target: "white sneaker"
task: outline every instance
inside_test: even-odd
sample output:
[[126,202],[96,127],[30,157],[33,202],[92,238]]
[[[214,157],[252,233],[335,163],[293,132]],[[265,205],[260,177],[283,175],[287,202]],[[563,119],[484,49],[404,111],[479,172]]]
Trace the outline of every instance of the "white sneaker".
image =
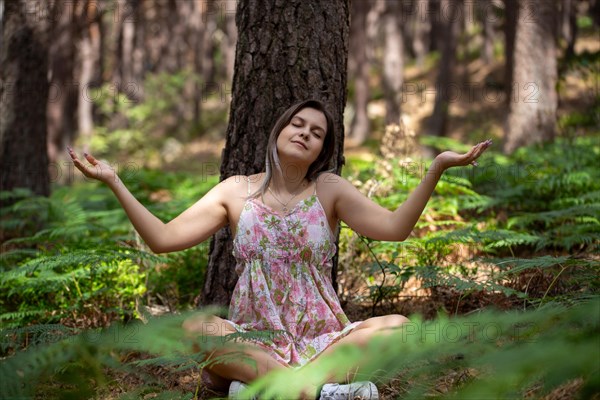
[[[247,386],[247,385],[239,381],[232,381],[229,387],[228,396],[229,399],[240,399],[239,394],[248,387]],[[252,396],[251,400],[256,400],[256,398]]]
[[[319,399],[322,400],[379,400],[379,394],[376,386],[371,381],[364,381],[362,382],[354,382],[350,384],[344,384],[332,383],[326,384],[322,387]],[[228,399],[240,399],[239,394],[248,387],[240,381],[232,381],[229,388],[228,395]],[[251,400],[257,400],[254,396]]]
[[365,400],[379,400],[379,394],[376,386],[371,381],[363,381],[361,382],[355,382],[348,384],[339,384],[335,383],[325,384],[321,390],[320,396],[319,400],[352,400],[356,399]]

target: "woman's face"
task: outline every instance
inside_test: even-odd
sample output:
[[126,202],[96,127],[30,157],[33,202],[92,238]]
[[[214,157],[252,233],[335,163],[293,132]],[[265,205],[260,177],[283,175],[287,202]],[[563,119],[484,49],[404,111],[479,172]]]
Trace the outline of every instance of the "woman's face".
[[317,159],[323,147],[326,134],[327,122],[325,115],[321,111],[311,108],[304,108],[294,115],[287,126],[282,130],[277,140],[277,147],[280,158],[282,157],[305,161],[309,165]]

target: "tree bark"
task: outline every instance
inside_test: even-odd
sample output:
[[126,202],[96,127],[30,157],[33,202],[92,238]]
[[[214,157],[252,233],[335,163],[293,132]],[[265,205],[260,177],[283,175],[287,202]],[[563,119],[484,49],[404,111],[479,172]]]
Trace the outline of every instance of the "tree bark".
[[[48,3],[43,2],[33,4],[25,0],[4,2],[4,10],[2,30],[2,42],[0,48],[0,93],[0,191],[8,191],[18,188],[27,188],[37,195],[48,196],[50,192],[48,166],[46,109],[49,91],[48,72],[48,18],[49,12]],[[0,206],[10,205],[11,199],[1,199]]]
[[511,88],[511,95],[509,99],[509,111],[505,126],[505,134],[503,148],[506,153],[511,153],[519,147],[547,140],[553,139],[556,133],[556,112],[558,99],[556,90],[557,76],[557,60],[555,39],[557,19],[557,3],[544,0],[528,0],[519,2],[519,15],[516,26]]
[[[223,152],[221,170],[221,180],[236,174],[249,175],[264,170],[265,150],[268,136],[276,119],[292,104],[305,99],[314,98],[325,102],[332,111],[339,139],[334,164],[339,172],[343,163],[343,112],[346,101],[346,66],[348,50],[348,35],[349,5],[347,0],[339,0],[323,2],[306,2],[302,0],[245,0],[238,3],[236,18],[238,30],[232,100],[226,146]],[[229,228],[224,228],[215,235],[210,247],[210,258],[201,303],[227,305],[237,281],[234,269],[235,261],[232,255],[232,242]],[[333,278],[336,270],[334,261]]]

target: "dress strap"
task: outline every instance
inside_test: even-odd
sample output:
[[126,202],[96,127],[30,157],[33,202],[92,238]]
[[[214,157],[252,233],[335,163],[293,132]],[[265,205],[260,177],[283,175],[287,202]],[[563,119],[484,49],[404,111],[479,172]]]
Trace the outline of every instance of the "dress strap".
[[250,177],[248,176],[246,176],[247,184],[247,195],[249,198],[250,194]]
[[317,193],[317,182],[319,181],[315,180],[315,186],[314,190],[313,195],[316,195]]

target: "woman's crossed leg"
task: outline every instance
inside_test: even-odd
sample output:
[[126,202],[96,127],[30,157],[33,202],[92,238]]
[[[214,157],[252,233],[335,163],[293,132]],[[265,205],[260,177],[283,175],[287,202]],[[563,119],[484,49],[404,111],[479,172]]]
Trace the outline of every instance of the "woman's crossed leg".
[[[279,362],[264,350],[257,345],[250,343],[244,343],[243,347],[237,345],[228,347],[224,346],[210,354],[211,357],[216,357],[231,353],[244,353],[239,358],[248,358],[254,361],[253,363],[244,362],[236,363],[215,363],[205,368],[205,370],[214,386],[215,389],[222,390],[226,390],[231,381],[235,380],[243,382],[251,382],[257,378],[265,375],[272,370],[286,368],[290,367]],[[232,325],[223,319],[216,316],[210,316],[202,315],[187,319],[183,324],[184,329],[188,335],[196,337],[222,337],[237,332]]]
[[[331,353],[337,350],[340,346],[352,344],[362,347],[366,346],[371,338],[382,335],[390,334],[395,332],[410,320],[400,314],[393,314],[382,316],[369,318],[358,325],[349,333],[328,347],[310,362],[305,365],[313,367],[318,365],[323,356]],[[349,382],[353,381],[360,365],[348,369],[345,373],[346,379]],[[339,376],[336,370],[329,373],[331,382],[335,379],[334,376]]]
[[[266,374],[272,370],[290,368],[290,366],[279,362],[259,346],[251,343],[245,343],[244,347],[233,346],[229,348],[223,347],[210,354],[215,357],[234,352],[243,352],[244,356],[254,360],[254,365],[245,362],[235,363],[215,363],[205,369],[214,385],[214,389],[226,390],[231,381],[236,380],[248,383]],[[304,367],[315,366],[321,359],[322,355],[331,353],[340,346],[348,344],[353,344],[363,347],[374,336],[393,332],[409,321],[406,317],[399,315],[388,315],[380,317],[375,317],[365,320],[345,336],[330,346]],[[232,325],[223,319],[215,316],[199,316],[190,318],[183,323],[184,330],[190,335],[204,337],[210,336],[214,337],[224,336],[237,332]],[[354,368],[346,371],[347,380],[351,381],[356,370]],[[304,393],[311,393],[316,389],[317,385],[310,385]],[[333,383],[334,370],[330,375]]]

